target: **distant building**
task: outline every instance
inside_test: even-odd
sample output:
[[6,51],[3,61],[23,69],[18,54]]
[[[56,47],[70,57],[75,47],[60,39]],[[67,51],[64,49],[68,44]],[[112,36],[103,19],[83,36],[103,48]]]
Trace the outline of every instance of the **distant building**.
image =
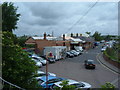
[[88,36],[89,35],[79,34],[77,32],[76,36],[74,33],[74,36],[71,32],[71,35],[64,34],[60,37],[47,36],[46,33],[44,33],[44,37],[29,37],[25,43],[27,45],[35,45],[34,49],[35,47],[35,52],[41,54],[42,56],[44,47],[46,47],[50,46],[48,47],[53,46],[66,46],[67,48],[67,50],[76,49],[73,47],[77,46],[80,46],[84,48],[84,49],[88,49],[92,47],[93,45],[94,39]]
[[67,46],[67,50],[70,50],[70,41],[66,40],[65,41],[65,37],[61,37],[63,38],[59,37],[61,38],[53,37],[46,36],[46,33],[44,33],[44,37],[29,37],[25,43],[26,45],[30,44],[28,45],[33,44],[35,45],[35,52],[41,54],[43,54],[43,51],[44,47],[53,46]]

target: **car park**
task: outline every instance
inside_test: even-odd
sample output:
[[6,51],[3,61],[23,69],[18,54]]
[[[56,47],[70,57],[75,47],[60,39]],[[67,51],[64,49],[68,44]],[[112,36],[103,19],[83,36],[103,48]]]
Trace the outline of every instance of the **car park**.
[[79,53],[80,56],[83,52],[79,50],[74,50]]
[[74,54],[70,53],[71,52],[66,52],[66,57],[74,57]]
[[36,66],[41,67],[42,67],[42,63],[39,61],[35,59],[31,59],[36,63]]
[[[65,78],[57,77],[48,75],[47,79],[49,80],[46,82],[46,76],[41,77],[37,80],[39,85],[43,87],[44,88],[50,88],[53,84],[60,81],[65,80]],[[47,87],[46,87],[46,83],[47,83]]]
[[55,63],[57,61],[53,58],[48,58],[47,61],[48,59],[49,63]]
[[79,56],[77,55],[79,54],[73,51],[68,51],[75,56]]
[[[35,76],[37,80],[41,77],[46,76],[46,73],[42,71],[40,71],[38,70],[36,75]],[[48,72],[48,75],[52,76],[56,76],[56,74]]]
[[44,65],[46,65],[47,61],[44,59],[40,57],[33,57],[31,58],[35,59],[39,61]]
[[75,54],[80,55],[80,52],[75,50],[72,50],[72,52],[77,53]]
[[96,65],[95,67],[94,60],[85,60],[85,64],[84,64],[86,69],[91,68],[91,69],[95,69]]
[[105,51],[107,47],[103,47],[102,49],[101,47],[101,52]]
[[[68,85],[73,85],[75,88],[75,90],[77,89],[84,88],[88,89],[91,88],[91,85],[88,83],[80,81],[80,82],[73,80],[69,79],[65,80],[68,81]],[[60,89],[64,86],[59,85],[63,82],[61,81],[59,82],[57,82],[53,84],[50,88],[52,89],[50,90],[54,90],[56,88],[60,88]]]

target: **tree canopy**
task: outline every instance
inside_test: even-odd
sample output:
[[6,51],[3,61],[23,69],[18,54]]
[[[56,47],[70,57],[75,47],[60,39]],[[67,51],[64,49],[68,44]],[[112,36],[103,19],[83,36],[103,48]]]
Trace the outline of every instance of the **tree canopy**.
[[98,41],[102,40],[101,33],[100,33],[96,31],[93,35],[93,37],[94,37],[96,41]]
[[32,58],[29,58],[27,53],[24,51],[22,49],[19,45],[15,44],[14,43],[14,38],[15,36],[10,32],[3,32],[2,41],[2,75],[3,79],[4,79],[23,88],[35,88],[37,84],[36,80],[34,79],[33,78],[34,75],[38,68],[36,67],[35,62],[30,59]]
[[11,3],[5,2],[2,4],[2,31],[8,31],[13,32],[11,31],[17,29],[17,25],[16,27],[17,23],[18,19],[19,21],[20,14],[17,14],[17,9],[19,9],[12,4],[14,3],[9,2]]

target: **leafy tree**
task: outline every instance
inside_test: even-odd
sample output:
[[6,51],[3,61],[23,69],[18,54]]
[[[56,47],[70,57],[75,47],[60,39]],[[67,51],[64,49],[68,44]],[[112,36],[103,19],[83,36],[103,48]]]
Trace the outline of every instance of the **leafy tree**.
[[107,41],[111,40],[111,36],[109,35],[108,34],[105,38],[106,42]]
[[96,31],[93,35],[93,37],[94,37],[96,41],[98,41],[102,40],[101,33],[100,33]]
[[68,82],[70,81],[65,80],[61,82],[63,83],[59,84],[62,86],[62,90],[75,90],[75,86],[71,85],[68,85]]
[[89,35],[92,33],[90,32],[84,32]]
[[11,3],[5,2],[2,4],[2,31],[6,31],[13,32],[11,31],[17,29],[17,25],[16,27],[17,23],[17,22],[19,19],[20,14],[17,14],[17,9],[19,9],[12,4],[14,3],[9,2]]
[[18,37],[18,43],[21,47],[25,47],[25,41],[27,40],[27,36],[23,35],[25,36]]
[[29,58],[27,53],[23,51],[19,45],[15,44],[14,43],[14,35],[10,32],[3,32],[2,41],[2,61],[3,59],[2,64],[2,75],[3,79],[4,79],[23,88],[35,88],[37,84],[37,82],[33,77],[38,68],[37,66],[36,68],[35,62],[30,59],[32,58]]
[[100,90],[115,90],[115,86],[109,82],[105,83],[105,85],[102,85]]

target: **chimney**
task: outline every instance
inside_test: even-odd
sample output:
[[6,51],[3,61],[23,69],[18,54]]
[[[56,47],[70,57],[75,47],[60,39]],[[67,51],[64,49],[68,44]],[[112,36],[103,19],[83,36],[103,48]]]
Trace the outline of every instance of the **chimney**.
[[65,42],[65,34],[63,34],[63,39]]
[[44,40],[46,40],[46,33],[44,33]]
[[78,33],[77,32],[76,37],[78,37]]
[[73,33],[71,33],[71,37],[73,37]]

